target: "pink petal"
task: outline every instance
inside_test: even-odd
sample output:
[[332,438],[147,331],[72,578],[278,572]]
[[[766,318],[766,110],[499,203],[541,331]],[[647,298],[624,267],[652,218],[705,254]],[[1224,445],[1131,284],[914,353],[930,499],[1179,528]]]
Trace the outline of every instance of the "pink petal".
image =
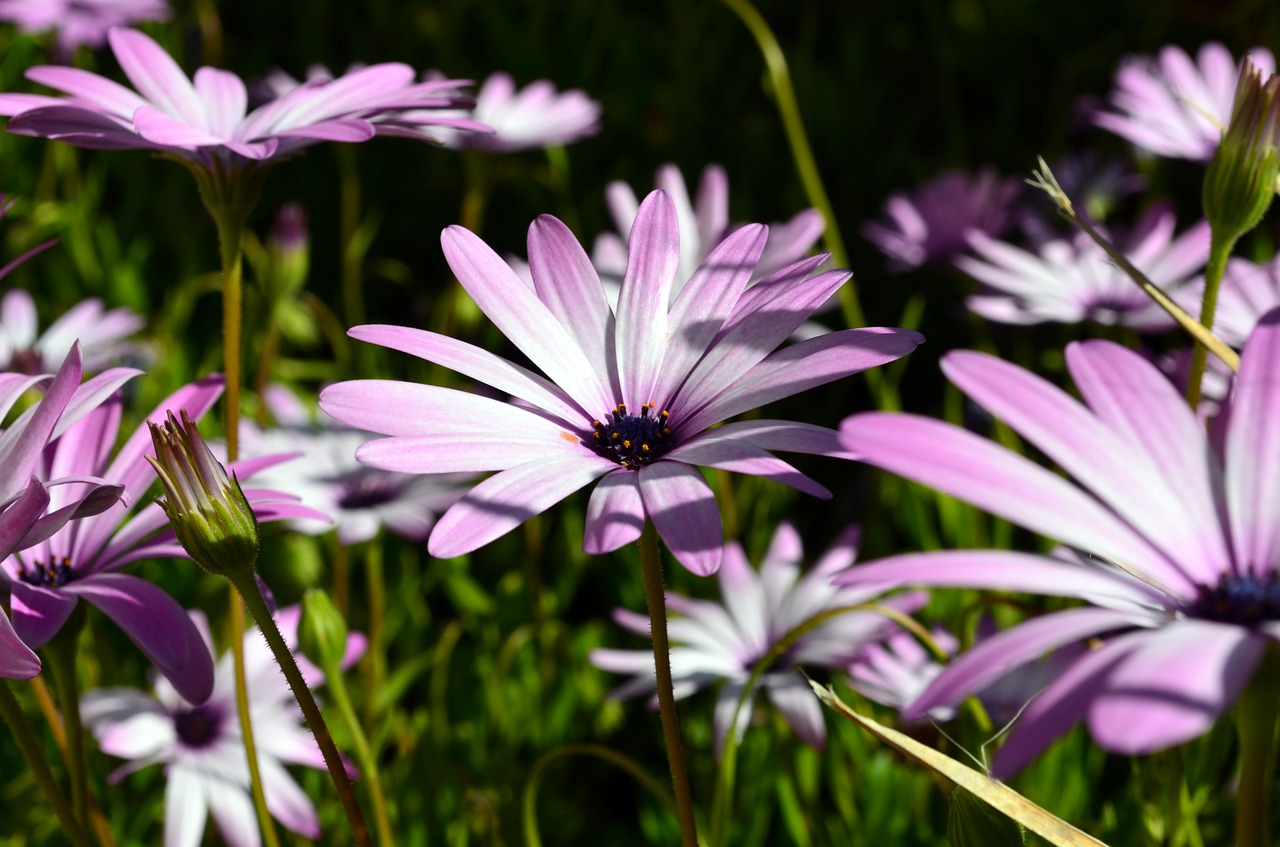
[[826,732],[821,705],[807,681],[796,672],[791,671],[779,676],[771,675],[766,678],[766,691],[770,699],[786,719],[798,737],[807,744],[820,749],[826,746]]
[[205,113],[199,97],[188,78],[170,56],[149,37],[138,31],[124,28],[113,28],[108,35],[110,44],[121,67],[139,93],[170,116],[193,126],[205,126]]
[[119,573],[100,573],[66,584],[61,591],[74,597],[78,596],[95,605],[117,624],[173,685],[179,694],[191,704],[200,704],[209,698],[213,688],[213,660],[201,635],[183,608],[164,591],[142,579]]
[[1280,553],[1280,455],[1280,380],[1277,376],[1277,364],[1280,360],[1280,308],[1265,314],[1244,347],[1228,424],[1225,455],[1227,504],[1232,535],[1235,541],[1237,566],[1260,573],[1274,566]]
[[1186,742],[1207,732],[1238,697],[1256,670],[1268,642],[1264,637],[1238,626],[1193,619],[1171,623],[1149,637],[1109,672],[1104,687],[1092,701],[1088,714],[1090,732],[1099,745],[1108,751],[1124,755],[1145,754]]
[[34,477],[30,477],[26,489],[0,513],[0,561],[21,548],[20,543],[43,513],[49,502],[49,496],[44,486]]
[[207,126],[213,134],[223,139],[231,139],[245,117],[247,104],[247,92],[241,79],[233,73],[209,67],[199,68],[194,77],[194,87],[203,103],[204,111],[207,116]]
[[638,473],[625,469],[620,469],[605,475],[593,489],[587,508],[583,547],[584,552],[594,555],[609,553],[637,540],[640,536],[645,522],[645,513],[640,493]]
[[74,610],[77,602],[76,598],[61,591],[30,585],[15,577],[10,582],[12,622],[17,636],[32,649],[40,648],[56,635]]
[[466,494],[439,519],[428,543],[428,550],[434,557],[447,558],[470,552],[498,538],[618,466],[603,458],[572,455],[536,460],[498,473],[478,485]]
[[7,616],[0,612],[0,679],[29,679],[38,675],[41,669],[41,662],[31,649],[19,638]]
[[867,413],[847,418],[840,427],[841,441],[864,461],[939,490],[1027,528],[1137,570],[1183,596],[1194,596],[1195,588],[1185,574],[1110,511],[1065,479],[986,439],[940,421],[904,414]]
[[[214,778],[205,776],[195,769],[179,765],[168,768],[165,793],[164,847],[198,847],[205,829],[209,806],[209,796]],[[217,780],[218,787],[223,791],[241,790],[236,786]]]
[[723,552],[723,533],[720,513],[712,491],[697,470],[690,466],[676,461],[660,461],[639,469],[640,488],[646,512],[674,557],[693,573],[703,576],[709,575],[718,569]]
[[642,203],[633,222],[628,243],[628,262],[618,301],[615,336],[617,369],[624,403],[637,410],[642,403],[657,402],[665,408],[669,398],[658,396],[654,393],[659,387],[660,368],[667,343],[668,311],[671,290],[679,264],[678,223],[672,202],[665,192],[656,191],[649,194]]
[[596,369],[561,323],[498,255],[474,234],[457,225],[443,230],[441,241],[447,260],[463,286],[490,320],[557,385],[592,415],[603,415],[616,404],[608,386],[601,383]]
[[731,437],[719,438],[717,428],[673,449],[664,458],[680,462],[766,478],[819,498],[831,499],[831,492],[784,461],[749,443]]

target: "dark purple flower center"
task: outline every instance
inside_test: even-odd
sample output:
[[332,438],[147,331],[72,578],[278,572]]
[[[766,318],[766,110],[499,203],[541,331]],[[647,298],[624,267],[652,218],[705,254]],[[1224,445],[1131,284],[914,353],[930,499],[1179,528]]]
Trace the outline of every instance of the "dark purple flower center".
[[1273,572],[1259,575],[1252,573],[1224,575],[1215,586],[1201,586],[1198,598],[1185,610],[1189,616],[1248,627],[1267,621],[1280,620],[1280,574]]
[[348,481],[337,501],[337,505],[343,509],[351,510],[373,508],[396,500],[399,495],[399,488],[386,478],[374,475],[365,475],[360,478]]
[[30,567],[20,561],[18,569],[18,576],[20,580],[30,585],[51,588],[60,587],[74,580],[76,574],[68,558],[64,557],[61,561],[47,565],[35,560]]
[[629,469],[636,470],[651,463],[666,453],[672,447],[669,414],[666,410],[657,413],[655,403],[641,404],[639,415],[629,413],[625,404],[619,404],[606,417],[605,421],[597,420],[593,422],[592,443],[599,454]]
[[220,707],[207,703],[173,715],[173,721],[176,734],[183,744],[190,748],[202,748],[214,743],[220,736],[226,716]]
[[18,373],[29,375],[36,375],[44,372],[44,364],[40,353],[31,348],[12,352],[7,370]]

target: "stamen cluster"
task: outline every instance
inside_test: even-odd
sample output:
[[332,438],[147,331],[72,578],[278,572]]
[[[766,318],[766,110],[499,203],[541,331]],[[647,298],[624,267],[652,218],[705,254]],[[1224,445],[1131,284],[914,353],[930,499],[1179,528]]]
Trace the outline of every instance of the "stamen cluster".
[[60,561],[46,565],[40,562],[36,562],[29,568],[24,564],[19,563],[18,576],[26,584],[49,588],[57,588],[70,582],[74,579],[75,573],[68,557],[63,557]]
[[628,413],[626,404],[620,403],[606,416],[606,421],[595,420],[593,437],[598,453],[633,471],[649,464],[666,452],[670,446],[669,412],[665,410],[651,414],[657,407],[654,403],[641,404],[639,415]]
[[1239,575],[1231,574],[1223,575],[1216,586],[1201,588],[1200,595],[1187,611],[1188,615],[1209,620],[1249,627],[1270,620],[1280,620],[1280,576],[1275,573],[1261,574],[1245,573]]

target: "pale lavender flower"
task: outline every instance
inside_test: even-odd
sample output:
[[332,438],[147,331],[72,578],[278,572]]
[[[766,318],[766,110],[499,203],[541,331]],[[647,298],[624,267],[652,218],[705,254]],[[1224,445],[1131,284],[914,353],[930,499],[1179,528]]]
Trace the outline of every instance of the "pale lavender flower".
[[1071,481],[977,435],[939,421],[903,414],[856,414],[841,425],[841,441],[865,461],[928,485],[1088,555],[1075,562],[1004,550],[953,551],[902,555],[852,569],[836,581],[850,584],[927,585],[1019,591],[1078,598],[1088,605],[1039,616],[983,641],[949,665],[911,709],[916,713],[957,701],[1059,646],[1103,637],[1103,643],[1071,662],[1025,710],[993,762],[996,774],[1014,773],[1081,718],[1100,747],[1119,754],[1146,754],[1204,734],[1242,693],[1269,645],[1280,637],[1280,309],[1265,315],[1246,344],[1229,408],[1212,431],[1206,431],[1175,387],[1143,356],[1108,341],[1077,342],[1066,349],[1066,363],[1084,403],[1019,367],[986,355],[962,350],[943,357],[943,370],[957,386],[1062,468]]
[[[960,257],[955,266],[986,285],[990,291],[967,298],[969,309],[994,322],[1023,325],[1047,322],[1078,323],[1087,321],[1107,325],[1124,325],[1147,331],[1160,331],[1174,326],[1173,320],[1084,233],[1042,244],[1035,253],[977,232],[970,234],[970,245],[979,257]],[[1156,206],[1130,232],[1116,241],[1117,246],[1138,269],[1169,294],[1188,286],[1207,261],[1210,234],[1207,223],[1201,220],[1174,238],[1176,224],[1173,212],[1167,206]]]
[[[739,699],[755,665],[795,628],[824,612],[874,601],[908,614],[928,601],[925,594],[916,592],[875,600],[882,593],[878,587],[837,588],[829,584],[832,576],[854,563],[860,534],[855,526],[843,532],[811,570],[802,574],[803,550],[801,539],[792,524],[780,524],[758,572],[735,541],[726,545],[718,576],[722,604],[668,593],[667,604],[676,614],[669,622],[674,695],[680,699],[721,680],[714,715],[716,756],[720,756]],[[800,739],[818,748],[825,744],[826,733],[821,706],[798,667],[843,668],[866,642],[884,637],[896,626],[883,614],[869,610],[844,612],[825,621],[797,639],[757,681]],[[610,695],[626,697],[652,693],[656,685],[652,650],[599,649],[591,651],[590,661],[601,669],[634,676]],[[649,617],[618,608],[613,618],[624,628],[648,637]],[[749,723],[755,689],[746,699],[737,725],[739,739]]]
[[[52,379],[0,372],[0,423],[26,391],[47,384],[44,396],[0,432],[0,560],[42,542],[71,520],[88,517],[111,507],[123,494],[122,486],[106,484],[96,477],[70,475],[45,482],[36,477],[46,445],[86,415],[133,374],[123,369],[106,373],[82,385],[80,347],[73,345],[58,373]],[[0,678],[28,678],[39,673],[40,661],[19,637],[7,615],[0,611]],[[60,487],[58,502],[50,512],[50,486]]]
[[992,236],[1000,235],[1007,229],[1013,204],[1020,190],[1018,180],[1002,178],[993,168],[984,168],[973,176],[961,171],[947,171],[908,193],[895,193],[884,203],[884,221],[864,223],[861,233],[889,257],[889,269],[898,273],[930,264],[947,265],[966,248],[968,234],[974,231]]
[[259,473],[255,484],[296,495],[301,503],[332,517],[332,521],[300,520],[290,522],[290,527],[309,534],[320,534],[336,528],[340,542],[349,545],[373,539],[382,528],[411,541],[425,541],[439,515],[455,503],[475,481],[473,475],[420,475],[381,470],[358,462],[355,457],[358,448],[369,439],[370,433],[336,424],[326,416],[316,423],[297,397],[282,387],[270,386],[264,397],[278,425],[265,430],[248,421],[241,424],[242,454],[248,457],[299,451],[305,455],[305,461],[287,462]]
[[121,360],[137,348],[126,339],[143,327],[145,320],[127,307],[105,310],[101,301],[95,298],[85,299],[57,318],[41,334],[34,301],[27,291],[16,289],[6,292],[0,302],[0,369],[30,374],[46,373],[54,369],[77,339],[82,347],[84,370],[99,371],[106,365]]
[[446,128],[433,131],[446,147],[497,153],[506,153],[571,143],[599,133],[600,104],[578,88],[559,92],[550,80],[536,80],[518,91],[510,74],[499,72],[488,77],[478,91],[474,108],[459,115],[468,115],[476,121],[493,129],[493,134],[454,131]]
[[824,256],[801,261],[748,288],[767,239],[767,228],[751,223],[719,243],[672,303],[681,254],[677,209],[664,191],[654,191],[642,204],[630,231],[629,258],[616,311],[609,306],[598,275],[577,240],[559,220],[543,215],[529,227],[532,290],[478,236],[456,225],[442,232],[442,245],[453,272],[478,306],[546,377],[471,345],[440,334],[396,326],[357,326],[349,335],[430,360],[516,397],[519,405],[442,387],[381,380],[343,382],[321,391],[320,406],[343,423],[392,436],[361,446],[356,458],[377,468],[415,473],[499,471],[470,491],[438,520],[427,547],[437,557],[457,556],[483,546],[597,479],[586,511],[584,551],[608,553],[637,539],[649,518],[678,561],[699,574],[717,569],[724,546],[719,509],[697,465],[771,478],[816,496],[829,497],[827,490],[768,452],[774,450],[845,456],[827,428],[781,420],[755,420],[715,425],[733,416],[907,354],[923,340],[918,333],[899,329],[852,329],[821,336],[772,352],[850,276],[845,270],[814,274]]
[[[1157,58],[1146,56],[1130,56],[1123,61],[1116,75],[1116,87],[1109,100],[1113,111],[1102,111],[1093,116],[1096,124],[1125,138],[1138,147],[1157,155],[1208,162],[1216,150],[1231,113],[1240,67],[1223,45],[1212,41],[1201,46],[1195,61],[1182,49],[1172,45],[1164,47]],[[1274,72],[1275,64],[1271,51],[1258,47],[1247,52],[1265,76]]]
[[[23,551],[9,555],[0,564],[10,584],[13,623],[18,636],[31,648],[43,646],[60,630],[80,600],[85,600],[110,617],[187,699],[197,703],[208,696],[212,682],[212,663],[186,613],[167,593],[143,579],[119,572],[124,566],[144,558],[187,557],[160,507],[154,503],[135,509],[156,476],[144,457],[153,449],[145,420],[111,459],[122,412],[121,399],[117,393],[82,416],[44,450],[34,474],[37,478],[94,478],[123,488],[121,504],[64,527]],[[195,419],[210,408],[223,389],[221,377],[211,377],[183,387],[162,402],[147,418],[163,422],[167,411],[185,409]],[[296,504],[278,502],[283,496],[275,491],[245,491],[260,520],[314,516],[312,511]],[[243,478],[287,458],[276,456],[238,463],[231,467]],[[60,486],[50,492],[52,505],[60,507],[68,496]]]
[[[674,164],[658,167],[654,186],[666,193],[674,205],[679,235],[679,255],[676,282],[671,291],[672,301],[712,251],[734,231],[729,219],[728,179],[723,167],[708,165],[701,175],[695,200],[691,202],[682,174]],[[617,229],[617,233],[603,233],[596,238],[591,255],[592,261],[614,304],[627,267],[628,255],[627,242],[640,205],[631,187],[619,180],[606,187],[606,200]],[[767,240],[749,284],[754,283],[808,256],[826,227],[821,215],[815,208],[798,212],[789,222],[770,224]]]
[[[236,706],[233,659],[230,651],[217,662],[211,696],[199,705],[188,701],[163,678],[155,680],[154,697],[130,688],[107,688],[88,692],[82,699],[82,715],[105,753],[130,761],[109,776],[113,783],[152,764],[164,764],[166,777],[164,847],[197,847],[201,842],[208,818],[211,814],[224,842],[232,847],[257,847],[262,842],[250,795],[248,764]],[[245,673],[258,762],[269,812],[290,831],[314,840],[321,835],[316,808],[284,766],[291,763],[324,770],[325,762],[311,732],[307,729],[293,695],[259,631],[253,627],[244,634]],[[274,617],[310,688],[324,684],[324,674],[297,652],[298,605],[281,609]],[[344,668],[354,663],[364,651],[363,636],[350,635]],[[211,654],[207,626],[198,612],[193,627],[203,636],[198,649]]]
[[412,68],[396,63],[373,65],[331,81],[308,82],[248,113],[246,87],[236,74],[202,66],[190,81],[173,59],[147,35],[130,29],[114,28],[107,35],[114,53],[135,91],[92,73],[70,67],[40,66],[27,70],[28,79],[66,93],[66,97],[24,94],[0,94],[0,114],[12,116],[6,128],[11,132],[59,140],[79,146],[100,149],[151,149],[165,152],[207,169],[226,164],[241,165],[277,158],[322,141],[361,142],[379,134],[418,137],[416,129],[429,124],[470,127],[475,122],[439,114],[441,109],[455,108],[469,100],[455,93],[469,82],[455,79],[416,84]]
[[56,31],[59,52],[64,56],[70,55],[77,47],[84,45],[97,49],[106,43],[108,33],[111,28],[149,21],[162,21],[170,18],[170,10],[165,0],[0,0],[0,19],[13,23],[24,33],[33,34]]

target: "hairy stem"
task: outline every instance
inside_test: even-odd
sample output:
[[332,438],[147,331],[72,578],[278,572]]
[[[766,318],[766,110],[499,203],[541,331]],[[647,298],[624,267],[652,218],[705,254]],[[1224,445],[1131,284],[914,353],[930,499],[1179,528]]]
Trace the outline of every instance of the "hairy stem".
[[356,844],[360,847],[373,847],[370,834],[353,787],[317,704],[276,624],[253,575],[249,574],[236,580],[235,586],[266,640],[292,691],[319,746],[352,831]]
[[660,551],[657,533],[651,521],[646,520],[639,542],[645,592],[649,615],[657,681],[657,691],[664,741],[670,766],[679,822],[682,834],[682,847],[697,847],[698,839],[692,794],[683,755],[671,672],[666,610]]

